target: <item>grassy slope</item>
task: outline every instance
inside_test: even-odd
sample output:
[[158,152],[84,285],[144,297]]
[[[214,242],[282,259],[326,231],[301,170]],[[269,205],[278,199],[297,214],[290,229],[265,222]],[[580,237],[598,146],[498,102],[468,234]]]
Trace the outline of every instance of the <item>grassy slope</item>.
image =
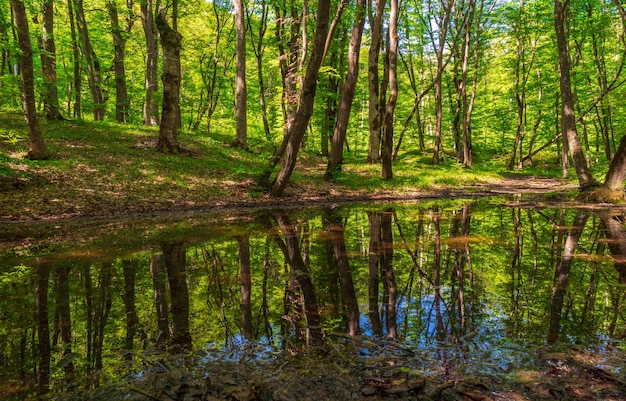
[[83,121],[43,122],[42,129],[52,159],[44,161],[31,161],[24,158],[28,147],[26,128],[19,113],[0,113],[0,220],[27,220],[57,217],[117,215],[221,206],[242,206],[292,202],[379,198],[399,198],[441,194],[454,189],[471,192],[474,185],[497,182],[505,172],[503,160],[482,162],[482,166],[492,164],[491,168],[465,169],[455,164],[429,165],[430,156],[407,152],[394,166],[395,179],[389,183],[380,179],[380,166],[365,164],[363,156],[348,155],[343,172],[335,184],[322,181],[325,164],[324,158],[304,151],[284,198],[272,199],[254,183],[272,149],[253,146],[250,152],[233,149],[226,145],[230,138],[194,133],[183,133],[180,143],[190,152],[180,155],[167,155],[154,151],[154,145],[158,132],[156,128]]

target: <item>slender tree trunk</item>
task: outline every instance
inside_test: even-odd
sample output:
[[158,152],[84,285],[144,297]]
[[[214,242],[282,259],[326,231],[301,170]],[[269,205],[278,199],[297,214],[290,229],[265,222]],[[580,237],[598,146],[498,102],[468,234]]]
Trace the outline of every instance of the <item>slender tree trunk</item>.
[[244,0],[234,0],[236,36],[236,87],[235,106],[236,136],[233,145],[243,149],[247,149],[247,97],[246,74],[246,40],[245,23]]
[[348,53],[348,69],[345,82],[343,86],[337,113],[337,120],[333,132],[330,156],[326,171],[326,179],[331,178],[336,170],[340,170],[343,160],[343,146],[346,139],[348,124],[358,78],[359,66],[360,49],[365,20],[367,4],[365,0],[357,0],[355,20],[352,30]]
[[27,157],[31,159],[46,159],[48,155],[40,129],[36,113],[36,107],[34,85],[34,74],[32,48],[29,32],[28,19],[24,3],[23,1],[11,0],[11,7],[13,14],[16,27],[19,47],[21,52],[19,60],[21,72],[20,77],[24,115],[29,132],[29,139],[30,147]]
[[443,75],[445,67],[444,58],[444,53],[446,45],[446,38],[453,4],[453,0],[446,0],[442,2],[441,16],[440,14],[439,40],[436,57],[437,63],[435,82],[435,133],[432,165],[438,165],[442,156],[442,151],[441,147],[442,143],[443,115]]
[[94,105],[93,111],[94,115],[94,120],[99,121],[103,120],[105,115],[105,101],[102,89],[102,81],[101,66],[91,43],[83,5],[83,0],[75,0],[75,14],[81,36],[83,48],[83,52],[86,59],[88,71],[89,83]]
[[290,127],[286,136],[287,144],[281,168],[277,176],[272,185],[271,193],[275,196],[281,196],[290,179],[297,160],[299,149],[305,134],[312,114],[317,86],[317,79],[319,74],[319,70],[323,61],[324,49],[329,28],[330,10],[330,0],[320,0],[318,6],[316,21],[316,26],[314,42],[312,52],[306,71],[300,92],[298,109],[292,125]]
[[57,84],[56,51],[54,36],[54,2],[51,0],[46,0],[43,4],[43,12],[42,33],[40,40],[39,47],[41,51],[40,55],[44,82],[44,107],[47,118],[51,120],[61,120],[62,118],[59,109],[59,100]]
[[154,9],[152,0],[141,0],[141,15],[146,44],[145,90],[145,96],[143,108],[143,121],[145,125],[156,126],[159,122],[158,99],[156,95],[158,88],[157,68],[158,66],[158,53],[157,32],[154,17]]
[[389,33],[389,46],[387,58],[388,62],[388,70],[389,96],[386,107],[382,139],[381,157],[382,161],[382,179],[389,180],[393,179],[392,164],[395,111],[398,95],[397,68],[398,34],[397,30],[398,16],[398,0],[390,0]]
[[73,60],[73,84],[74,96],[73,117],[81,119],[82,115],[81,105],[82,95],[81,62],[81,54],[78,42],[76,29],[75,10],[76,6],[74,0],[68,0],[67,4],[70,26]]
[[127,0],[127,9],[128,11],[124,30],[120,25],[117,6],[114,0],[107,0],[107,8],[111,23],[111,28],[114,46],[114,68],[116,92],[116,103],[115,107],[116,113],[116,121],[120,123],[124,123],[129,121],[130,108],[126,81],[125,58],[126,35],[130,34],[134,20],[132,13],[133,1]]
[[570,68],[570,54],[568,42],[568,34],[566,31],[566,17],[569,5],[569,0],[555,0],[554,7],[554,20],[557,42],[560,73],[561,109],[561,129],[564,139],[566,139],[576,172],[581,190],[588,190],[597,186],[598,184],[591,175],[588,169],[586,159],[583,153],[577,132],[574,110],[575,101],[571,89]]
[[158,151],[173,153],[177,153],[181,150],[178,141],[178,131],[180,127],[180,92],[181,70],[180,55],[182,35],[168,25],[163,12],[160,12],[156,18],[156,24],[160,34],[163,53],[163,72],[162,76],[163,92],[163,97],[160,129],[158,141],[156,147]]
[[383,21],[386,0],[377,0],[374,18],[370,21],[371,27],[371,41],[368,56],[368,73],[369,95],[369,112],[368,116],[369,126],[369,139],[368,162],[372,164],[377,164],[380,160],[381,129],[383,112],[380,102],[379,69],[379,57],[382,43]]
[[269,7],[266,0],[260,0],[260,6],[261,8],[258,25],[258,40],[255,45],[252,27],[250,23],[250,17],[248,14],[247,22],[253,49],[254,49],[256,61],[259,92],[259,99],[265,137],[269,140],[271,137],[269,122],[267,114],[266,89],[263,73],[263,58],[265,46],[264,37],[267,30],[267,24]]

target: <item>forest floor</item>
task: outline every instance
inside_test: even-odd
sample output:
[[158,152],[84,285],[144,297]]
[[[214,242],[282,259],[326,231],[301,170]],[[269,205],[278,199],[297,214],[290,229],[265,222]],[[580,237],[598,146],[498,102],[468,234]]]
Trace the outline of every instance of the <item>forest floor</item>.
[[228,138],[187,133],[181,138],[185,151],[177,155],[169,155],[156,152],[155,128],[84,121],[41,122],[50,155],[49,160],[35,161],[25,159],[28,144],[24,122],[19,113],[0,113],[0,198],[0,222],[35,221],[84,217],[118,217],[186,211],[211,211],[244,208],[365,201],[410,200],[513,194],[525,195],[548,194],[558,200],[567,199],[576,189],[575,183],[557,178],[554,164],[537,159],[534,167],[525,168],[523,172],[509,172],[501,167],[508,163],[505,156],[476,161],[476,168],[468,169],[448,158],[439,165],[433,167],[430,155],[408,150],[400,154],[394,166],[394,179],[388,182],[381,179],[380,166],[367,164],[361,152],[347,153],[343,170],[334,182],[322,180],[326,167],[325,158],[306,150],[302,150],[290,184],[281,198],[272,197],[256,183],[274,148],[258,145],[247,152],[228,146]]
[[[0,222],[41,221],[87,217],[101,217],[122,218],[130,216],[164,214],[176,212],[210,212],[257,208],[265,208],[357,202],[398,201],[430,199],[472,198],[499,195],[519,195],[531,200],[535,195],[546,199],[545,194],[554,201],[566,201],[568,194],[576,191],[576,185],[551,177],[541,177],[517,174],[502,175],[499,179],[490,176],[467,183],[461,181],[450,184],[439,184],[426,188],[404,187],[370,188],[357,188],[302,176],[295,182],[289,185],[282,197],[274,197],[258,187],[252,179],[237,181],[228,179],[220,181],[217,177],[194,177],[188,181],[173,182],[169,185],[150,185],[143,182],[124,182],[112,181],[108,175],[102,175],[90,170],[88,166],[79,166],[75,173],[51,169],[33,168],[22,165],[25,174],[21,176],[8,176],[0,173]],[[211,181],[209,189],[196,190],[199,181]],[[322,175],[324,166],[308,167]]]

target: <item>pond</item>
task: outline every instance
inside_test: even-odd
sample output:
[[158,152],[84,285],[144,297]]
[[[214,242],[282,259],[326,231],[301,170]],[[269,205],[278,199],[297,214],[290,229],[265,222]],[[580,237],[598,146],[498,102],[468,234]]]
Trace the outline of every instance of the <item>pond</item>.
[[[594,399],[623,399],[626,340],[626,233],[624,209],[568,209],[524,204],[498,198],[472,200],[336,205],[314,208],[238,211],[225,214],[186,214],[115,221],[93,220],[27,224],[3,224],[0,240],[0,399],[23,399],[81,397],[117,399],[358,399],[404,394],[446,399],[443,386],[453,387],[462,378],[473,377],[474,388],[482,386],[483,399],[496,399],[506,386],[493,384],[500,380],[515,381],[517,393],[548,393],[559,400],[587,390]],[[287,379],[277,376],[288,368],[302,379],[327,372],[325,379],[344,380],[345,394],[322,397],[321,380],[290,395]],[[538,370],[541,362],[554,381],[576,370],[593,373],[594,391],[586,384],[551,385],[536,376],[522,377]],[[158,369],[173,376],[166,380],[153,375]],[[468,400],[477,391],[456,391]],[[266,376],[283,387],[269,389]],[[553,392],[564,386],[571,389],[559,395]],[[202,384],[189,382],[191,377],[201,377]],[[192,359],[193,368],[179,365]]]

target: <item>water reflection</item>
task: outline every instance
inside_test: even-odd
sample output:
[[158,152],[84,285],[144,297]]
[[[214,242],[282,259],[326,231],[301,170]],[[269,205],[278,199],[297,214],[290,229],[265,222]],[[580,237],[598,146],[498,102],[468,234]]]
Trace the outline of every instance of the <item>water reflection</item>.
[[117,374],[121,361],[132,362],[147,350],[158,349],[180,352],[258,340],[271,347],[298,353],[317,347],[330,335],[372,335],[398,339],[414,349],[435,349],[439,360],[450,360],[451,345],[460,346],[466,363],[487,352],[505,361],[504,349],[561,342],[592,344],[626,338],[623,309],[626,284],[626,234],[622,212],[576,210],[507,208],[486,202],[381,207],[328,207],[318,211],[256,213],[245,225],[233,223],[227,230],[196,220],[183,228],[164,225],[144,229],[144,239],[134,244],[127,232],[117,234],[126,242],[125,250],[117,255],[110,249],[96,257],[72,256],[70,245],[40,244],[35,248],[2,255],[0,277],[0,359],[4,384],[0,395],[20,394],[21,386],[41,394],[62,391],[66,378],[87,379],[93,388]]

